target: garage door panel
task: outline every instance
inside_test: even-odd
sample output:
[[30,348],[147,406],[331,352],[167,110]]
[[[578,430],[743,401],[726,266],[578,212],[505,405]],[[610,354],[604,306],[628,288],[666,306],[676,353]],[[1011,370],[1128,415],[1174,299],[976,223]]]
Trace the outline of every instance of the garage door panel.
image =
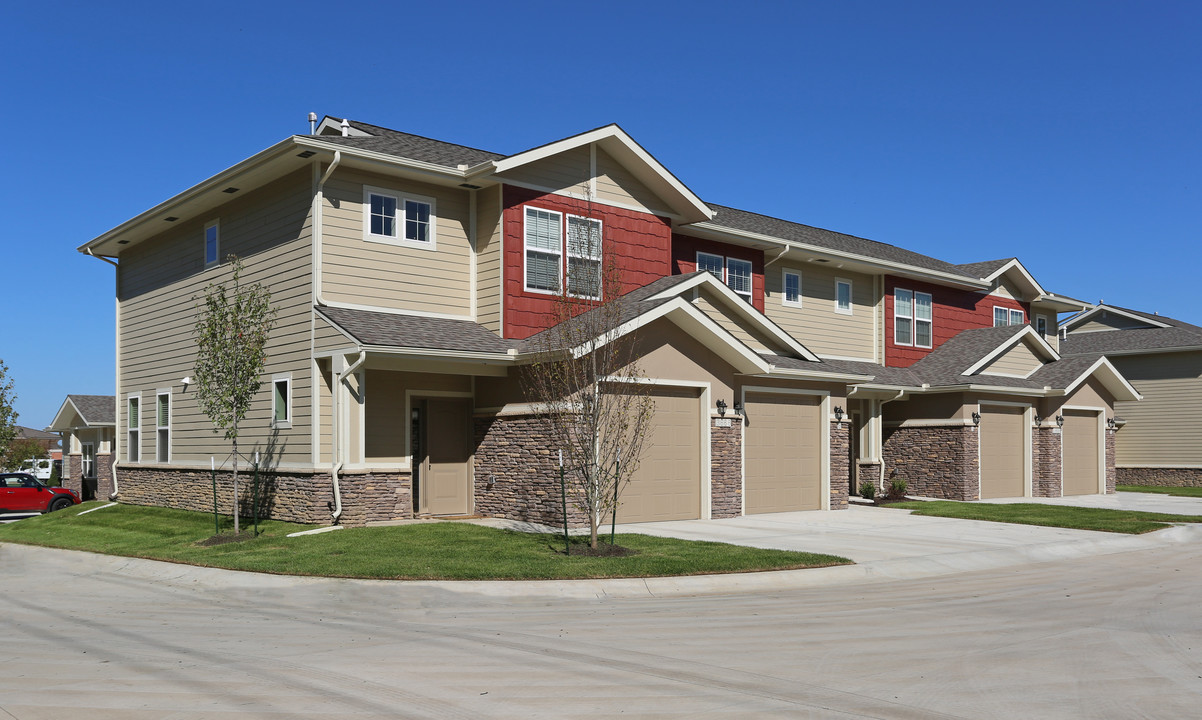
[[821,398],[817,396],[749,393],[745,401],[744,504],[746,514],[821,509]]
[[1062,463],[1063,495],[1097,494],[1099,490],[1101,470],[1099,459],[1100,452],[1099,433],[1100,418],[1097,412],[1065,410],[1062,414],[1064,418],[1064,424],[1062,428]]
[[658,391],[652,396],[656,405],[650,431],[644,446],[644,454],[638,470],[622,490],[618,515],[618,522],[643,522],[700,518],[701,509],[700,404],[696,390]]
[[1025,439],[1027,431],[1024,408],[999,406],[995,407],[982,406],[981,421],[978,427],[980,446],[980,498],[1022,497],[1025,489]]

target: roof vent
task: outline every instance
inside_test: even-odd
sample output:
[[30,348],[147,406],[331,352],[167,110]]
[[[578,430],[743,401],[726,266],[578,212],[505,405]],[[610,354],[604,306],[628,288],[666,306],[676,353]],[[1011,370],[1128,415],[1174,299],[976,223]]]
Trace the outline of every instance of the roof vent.
[[232,186],[224,189],[222,192],[228,194],[233,194],[239,191],[239,188],[233,187]]
[[296,156],[301,158],[306,159],[315,155],[315,151],[307,150],[300,153]]
[[308,112],[308,118],[310,126],[310,135],[315,134],[316,129],[317,115],[315,112]]
[[348,120],[344,118],[341,123],[341,129],[343,137],[349,137],[349,124]]
[[174,222],[178,220],[179,218],[175,216],[169,216],[163,219],[168,222]]

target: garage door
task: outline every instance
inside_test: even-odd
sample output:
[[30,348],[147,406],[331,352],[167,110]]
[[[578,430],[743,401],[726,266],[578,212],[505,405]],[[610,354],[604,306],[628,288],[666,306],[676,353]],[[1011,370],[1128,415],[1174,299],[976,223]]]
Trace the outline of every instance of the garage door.
[[654,395],[655,411],[640,467],[633,478],[622,490],[617,522],[641,522],[700,518],[701,510],[700,403],[697,390],[657,391]]
[[1025,445],[1026,430],[1024,407],[983,406],[981,411],[980,434],[980,498],[1022,497],[1024,493]]
[[748,393],[745,406],[744,501],[746,514],[821,509],[821,398],[816,396]]
[[1063,410],[1064,424],[1062,430],[1062,461],[1063,495],[1098,494],[1101,466],[1099,462],[1099,416],[1097,412]]

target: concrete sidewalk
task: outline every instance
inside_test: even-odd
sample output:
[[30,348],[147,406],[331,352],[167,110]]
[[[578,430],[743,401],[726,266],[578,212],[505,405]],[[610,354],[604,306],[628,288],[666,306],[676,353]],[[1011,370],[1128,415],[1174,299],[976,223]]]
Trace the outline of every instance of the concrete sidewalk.
[[1094,495],[1072,496],[1057,498],[1015,498],[982,500],[977,502],[996,504],[1015,503],[1034,503],[1110,509],[1193,515],[1202,515],[1202,498],[1172,496],[1158,493],[1120,492],[1107,495]]

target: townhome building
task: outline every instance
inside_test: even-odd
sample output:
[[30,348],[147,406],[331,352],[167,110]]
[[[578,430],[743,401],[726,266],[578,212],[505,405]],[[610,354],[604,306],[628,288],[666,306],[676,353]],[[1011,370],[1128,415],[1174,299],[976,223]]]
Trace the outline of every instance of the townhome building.
[[915,494],[960,499],[1109,492],[1114,486],[1114,402],[1139,400],[1139,394],[1100,353],[1061,357],[1056,331],[1058,314],[1083,310],[1087,304],[1045,290],[1016,258],[957,265],[883,243],[705,202],[622,129],[613,124],[510,155],[494,153],[328,116],[309,135],[294,135],[103,234],[79,249],[117,265],[117,367],[116,495],[121,501],[202,509],[210,505],[210,462],[227,484],[231,459],[183,380],[193,372],[196,299],[207,285],[229,278],[229,254],[244,260],[243,280],[268,286],[277,312],[260,401],[243,424],[239,445],[259,454],[265,473],[264,513],[282,519],[353,524],[423,515],[477,514],[544,522],[560,521],[554,452],[537,419],[540,398],[530,397],[517,376],[538,358],[561,292],[607,301],[595,279],[602,265],[617,269],[624,314],[616,333],[631,336],[655,401],[649,448],[623,495],[619,522],[728,517],[751,513],[842,509],[864,481],[881,488],[901,478]]

